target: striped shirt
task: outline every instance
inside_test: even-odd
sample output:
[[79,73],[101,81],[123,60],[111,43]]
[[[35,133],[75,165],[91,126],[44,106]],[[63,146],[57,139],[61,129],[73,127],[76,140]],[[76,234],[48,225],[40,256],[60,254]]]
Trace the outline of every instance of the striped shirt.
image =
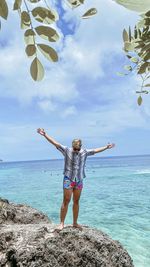
[[64,155],[65,159],[63,174],[68,177],[73,181],[75,181],[75,177],[77,181],[81,181],[86,177],[85,172],[85,164],[87,156],[93,155],[95,154],[95,150],[93,149],[89,149],[81,148],[80,151],[76,152],[77,151],[73,151],[73,148],[70,148],[61,144],[59,145],[61,146],[55,147]]

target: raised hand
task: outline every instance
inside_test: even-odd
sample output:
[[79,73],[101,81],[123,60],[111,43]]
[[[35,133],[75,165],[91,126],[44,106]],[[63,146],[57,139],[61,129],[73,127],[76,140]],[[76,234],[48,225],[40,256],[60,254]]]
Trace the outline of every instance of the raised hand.
[[116,145],[114,143],[110,144],[108,142],[107,149],[110,149],[114,147]]
[[38,128],[37,131],[38,133],[44,136],[45,136],[46,133],[44,129],[42,128]]

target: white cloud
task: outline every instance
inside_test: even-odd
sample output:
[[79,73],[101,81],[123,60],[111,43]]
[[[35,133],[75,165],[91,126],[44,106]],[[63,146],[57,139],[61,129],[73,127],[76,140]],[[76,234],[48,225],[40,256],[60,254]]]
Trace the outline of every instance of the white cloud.
[[49,100],[41,100],[43,101],[39,101],[38,104],[41,109],[45,112],[47,113],[47,112],[51,111],[55,111],[57,107],[57,105],[53,103]]
[[[41,82],[34,82],[30,76],[29,72],[31,61],[25,54],[24,49],[23,34],[11,31],[10,36],[11,42],[8,38],[7,46],[0,48],[1,67],[0,93],[2,97],[17,99],[20,104],[26,106],[34,104],[39,108],[39,117],[38,126],[33,123],[31,117],[31,125],[17,125],[13,131],[10,125],[6,127],[3,125],[0,129],[5,129],[1,142],[11,144],[12,151],[16,149],[14,145],[18,144],[18,152],[21,145],[27,144],[29,140],[32,147],[36,147],[34,141],[34,130],[36,127],[44,127],[51,131],[50,134],[58,139],[60,137],[62,141],[72,140],[76,134],[86,141],[92,139],[93,146],[101,139],[101,144],[106,141],[106,137],[110,137],[116,133],[120,133],[126,129],[136,128],[149,129],[149,118],[150,114],[149,103],[149,95],[145,95],[143,106],[139,107],[136,102],[137,96],[135,93],[138,81],[135,77],[120,78],[116,77],[111,85],[107,77],[114,73],[115,65],[114,57],[117,58],[123,53],[122,48],[122,32],[123,28],[136,23],[138,17],[137,15],[114,3],[110,0],[89,0],[82,6],[74,11],[67,9],[63,19],[73,28],[76,23],[76,30],[73,36],[67,35],[64,42],[63,40],[56,45],[59,51],[60,61],[56,64],[50,63],[40,55],[41,61],[45,67],[45,79]],[[80,21],[80,16],[84,11],[93,6],[97,7],[98,13],[96,16],[88,20],[84,20]],[[10,24],[10,29],[18,25],[17,20],[13,17]],[[48,117],[48,125],[42,118],[52,112],[54,117]],[[6,40],[7,35],[2,31],[2,39]],[[106,64],[111,67],[109,71],[105,67]],[[118,67],[118,71],[122,68],[123,62]],[[26,131],[22,141],[20,137]],[[11,138],[5,134],[5,132],[11,134]],[[56,123],[52,123],[52,119],[56,119]],[[8,34],[9,26],[6,30]],[[121,80],[124,79],[124,84]]]
[[[14,37],[11,36],[11,42],[7,46],[0,49],[1,64],[3,67],[1,71],[3,78],[1,81],[1,95],[8,97],[10,96],[18,99],[22,103],[29,104],[34,97],[43,98],[49,100],[54,96],[54,101],[58,101],[67,102],[79,96],[78,88],[76,88],[77,81],[86,75],[91,81],[99,77],[103,77],[104,73],[103,66],[103,61],[105,57],[113,51],[117,51],[119,47],[121,52],[121,32],[123,25],[127,25],[127,21],[135,21],[136,16],[131,15],[127,10],[123,9],[116,5],[112,5],[110,1],[91,1],[73,11],[68,8],[66,14],[63,18],[67,20],[79,18],[80,14],[86,9],[92,6],[96,6],[98,10],[98,14],[94,17],[88,20],[82,20],[73,36],[66,36],[65,43],[61,42],[57,45],[61,52],[59,52],[60,58],[60,62],[55,64],[49,62],[41,56],[39,57],[46,68],[45,78],[41,83],[34,82],[30,76],[29,69],[30,69],[31,59],[28,59],[24,52],[23,31],[20,31],[20,35],[22,32],[22,39],[14,30]],[[17,13],[10,18],[9,24],[18,24],[16,17]],[[121,11],[119,14],[117,10]]]
[[65,108],[62,114],[61,115],[62,118],[65,118],[71,115],[73,115],[77,114],[77,111],[75,106],[70,106],[66,108]]

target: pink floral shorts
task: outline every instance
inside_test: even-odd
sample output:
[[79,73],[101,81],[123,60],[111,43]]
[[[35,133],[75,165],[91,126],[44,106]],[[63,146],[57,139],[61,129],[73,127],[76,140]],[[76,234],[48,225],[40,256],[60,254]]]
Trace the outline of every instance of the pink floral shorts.
[[72,181],[68,176],[64,176],[63,183],[63,188],[70,189],[74,189],[72,188],[79,189],[81,190],[83,187],[83,182],[81,181]]

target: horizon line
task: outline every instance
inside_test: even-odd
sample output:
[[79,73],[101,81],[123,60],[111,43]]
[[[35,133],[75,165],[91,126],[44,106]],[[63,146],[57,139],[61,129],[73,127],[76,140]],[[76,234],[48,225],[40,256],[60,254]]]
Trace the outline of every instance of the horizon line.
[[[7,161],[2,161],[4,160],[0,159],[0,163],[10,163],[25,162],[40,161],[52,161],[61,160],[65,160],[62,158],[55,158],[53,159],[37,159],[23,160]],[[138,154],[136,155],[125,155],[107,156],[103,157],[105,156],[91,157],[90,158],[90,159],[101,158],[109,158],[124,157],[133,157],[146,156],[150,156],[150,154]],[[89,159],[88,157],[87,159]]]

